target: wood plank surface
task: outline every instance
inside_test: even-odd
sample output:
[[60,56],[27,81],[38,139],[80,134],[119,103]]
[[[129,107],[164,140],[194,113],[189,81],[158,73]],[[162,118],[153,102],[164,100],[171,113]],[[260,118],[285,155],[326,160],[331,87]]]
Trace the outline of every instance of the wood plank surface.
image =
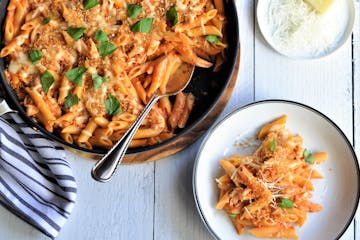
[[[354,137],[353,139],[356,153],[358,157],[358,160],[360,160],[360,101],[360,1],[358,0],[355,2],[356,14],[353,35],[353,88],[354,118]],[[360,239],[360,211],[358,207],[357,213],[355,219],[355,228],[354,239]]]

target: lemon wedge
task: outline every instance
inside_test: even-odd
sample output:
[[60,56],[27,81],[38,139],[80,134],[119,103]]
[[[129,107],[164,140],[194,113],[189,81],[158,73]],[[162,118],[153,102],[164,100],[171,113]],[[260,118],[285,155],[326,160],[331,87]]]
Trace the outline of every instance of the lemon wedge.
[[303,0],[306,2],[314,8],[317,12],[321,14],[325,12],[331,5],[334,1],[335,0]]

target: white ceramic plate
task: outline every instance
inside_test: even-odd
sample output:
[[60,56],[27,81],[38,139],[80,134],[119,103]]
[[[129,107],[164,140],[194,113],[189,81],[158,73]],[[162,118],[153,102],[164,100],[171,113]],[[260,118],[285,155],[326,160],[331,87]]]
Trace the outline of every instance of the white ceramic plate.
[[[196,159],[193,174],[193,188],[195,200],[201,217],[209,231],[217,239],[231,240],[248,239],[258,239],[246,233],[239,237],[228,215],[223,211],[215,209],[218,198],[218,191],[215,179],[224,174],[217,161],[234,153],[245,154],[251,154],[256,147],[251,145],[256,144],[254,136],[264,124],[285,114],[288,115],[287,126],[293,134],[297,133],[303,137],[305,147],[315,152],[320,151],[325,151],[329,153],[329,159],[315,168],[324,175],[324,179],[313,181],[315,189],[312,200],[322,205],[324,209],[320,212],[307,214],[308,219],[304,225],[296,230],[300,239],[331,239],[340,238],[349,225],[355,213],[359,200],[359,167],[356,156],[351,145],[339,127],[323,114],[307,106],[298,103],[280,100],[268,100],[254,103],[241,108],[233,112],[211,129],[203,142]],[[235,142],[251,146],[247,147],[234,147]]]
[[290,52],[280,48],[274,41],[272,36],[271,27],[267,20],[269,9],[269,5],[272,0],[258,0],[257,9],[257,21],[261,32],[264,38],[273,49],[279,53],[290,58],[297,59],[316,59],[324,57],[329,55],[333,53],[341,47],[347,40],[351,35],[354,24],[355,16],[355,9],[353,0],[336,0],[331,7],[328,11],[344,11],[344,17],[335,21],[335,24],[342,26],[340,33],[336,41],[328,50],[324,52],[320,52],[314,55],[309,53],[308,54],[304,52],[300,53]]

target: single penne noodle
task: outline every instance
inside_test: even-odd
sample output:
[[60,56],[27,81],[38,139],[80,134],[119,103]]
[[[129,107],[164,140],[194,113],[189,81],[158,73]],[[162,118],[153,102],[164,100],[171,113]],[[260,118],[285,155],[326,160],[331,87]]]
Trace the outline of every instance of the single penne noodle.
[[133,122],[136,120],[137,116],[133,114],[124,112],[125,113],[122,113],[116,116],[116,119],[119,120],[120,120],[132,123]]
[[159,101],[159,107],[165,111],[167,115],[170,115],[172,110],[172,105],[169,99],[170,98],[166,96],[166,97],[161,98]]
[[80,146],[80,143],[84,143],[88,144],[89,137],[90,138],[93,134],[94,132],[97,127],[97,125],[94,119],[95,118],[91,118],[84,129],[82,130],[78,139],[77,140],[77,141]]
[[147,102],[146,90],[144,88],[141,83],[138,79],[133,79],[132,81],[133,85],[136,90],[139,97],[144,104],[148,103]]
[[53,123],[54,125],[53,121],[52,121],[48,119],[40,112],[39,111],[36,115],[36,116],[40,122],[44,125],[46,130],[50,132],[53,132]]
[[152,81],[150,86],[147,90],[147,96],[150,97],[151,97],[160,86],[162,82],[165,78],[168,63],[168,59],[166,58],[165,58],[161,61],[155,66]]
[[89,143],[91,146],[100,147],[106,148],[109,149],[113,146],[113,142],[106,136],[97,136],[95,135],[89,139]]
[[25,23],[21,26],[21,30],[33,30],[35,27],[40,25],[41,18],[39,17],[36,18],[31,20]]
[[[8,13],[5,20],[4,31],[4,37],[5,43],[9,43],[12,40],[19,29],[15,29],[14,21],[15,13],[14,4],[10,3],[13,1],[10,1],[8,9]],[[10,8],[13,7],[13,9]]]
[[189,117],[190,113],[192,110],[194,105],[195,99],[194,94],[193,96],[190,92],[188,95],[187,93],[185,105],[183,109],[183,111],[179,118],[178,125],[179,128],[184,128]]
[[208,68],[212,66],[213,65],[212,63],[200,58],[195,54],[193,49],[190,47],[186,45],[182,44],[177,44],[175,47],[175,48],[180,54],[180,56],[183,61],[196,66],[204,68]]
[[126,130],[117,130],[119,131],[114,131],[112,135],[109,137],[111,141],[115,142],[117,141],[125,134]]
[[267,124],[263,127],[262,128],[257,135],[258,140],[259,139],[263,139],[274,127],[277,128],[283,127],[286,122],[288,116],[284,115],[279,118]]
[[74,140],[71,134],[72,133],[66,132],[65,133],[63,132],[60,133],[61,136],[65,141],[66,142],[70,144],[73,144],[74,142]]
[[61,132],[62,133],[76,134],[80,134],[81,132],[81,128],[78,127],[73,125],[69,125],[71,126],[64,127]]
[[171,114],[168,119],[168,122],[171,128],[174,129],[175,129],[178,124],[178,122],[180,118],[180,116],[183,111],[185,104],[186,100],[186,96],[184,93],[180,92],[180,93],[176,95],[175,104],[174,102],[173,108]]
[[133,148],[138,147],[140,147],[147,146],[148,144],[147,139],[134,139],[130,142],[129,147]]
[[140,127],[134,136],[133,139],[137,139],[146,138],[154,137],[158,135],[162,132],[163,129],[161,128],[148,128]]
[[108,126],[110,122],[109,120],[102,116],[96,116],[98,117],[94,117],[94,120],[97,125],[103,128],[108,127]]
[[40,93],[39,93],[33,89],[29,88],[26,88],[27,93],[29,94],[35,104],[38,108],[41,114],[44,119],[44,121],[48,123],[48,125],[51,121],[53,125],[53,123],[56,119],[54,115],[50,110],[48,105],[45,102],[42,97]]
[[93,135],[99,137],[108,137],[112,135],[114,131],[113,129],[109,127],[110,128],[98,128],[95,130]]
[[206,26],[202,27],[203,26],[197,27],[192,29],[188,31],[189,36],[195,37],[207,35],[213,35],[221,37],[223,37],[221,30],[217,29],[215,26],[209,25],[210,26]]
[[214,0],[214,5],[217,10],[219,14],[224,14],[224,5],[223,0]]

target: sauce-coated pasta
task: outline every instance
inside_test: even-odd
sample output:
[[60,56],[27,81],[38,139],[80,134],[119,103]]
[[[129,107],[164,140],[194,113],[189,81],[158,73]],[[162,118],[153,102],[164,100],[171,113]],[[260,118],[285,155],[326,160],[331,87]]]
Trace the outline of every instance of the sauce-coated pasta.
[[[17,94],[28,115],[41,122],[48,131],[59,133],[66,142],[87,148],[98,147],[110,148],[124,133],[136,118],[155,91],[163,92],[170,75],[184,62],[204,68],[214,67],[216,71],[224,60],[224,50],[226,46],[223,39],[225,21],[223,1],[201,0],[192,1],[182,0],[147,0],[143,1],[103,0],[80,1],[10,0],[4,30],[5,47],[1,50],[0,57],[8,57],[8,66],[5,71],[6,79]],[[194,103],[194,96],[190,93],[182,93],[176,96],[175,103],[166,98],[161,100],[152,110],[139,129],[131,146],[144,146],[158,143],[172,137],[175,129],[184,127]]]

